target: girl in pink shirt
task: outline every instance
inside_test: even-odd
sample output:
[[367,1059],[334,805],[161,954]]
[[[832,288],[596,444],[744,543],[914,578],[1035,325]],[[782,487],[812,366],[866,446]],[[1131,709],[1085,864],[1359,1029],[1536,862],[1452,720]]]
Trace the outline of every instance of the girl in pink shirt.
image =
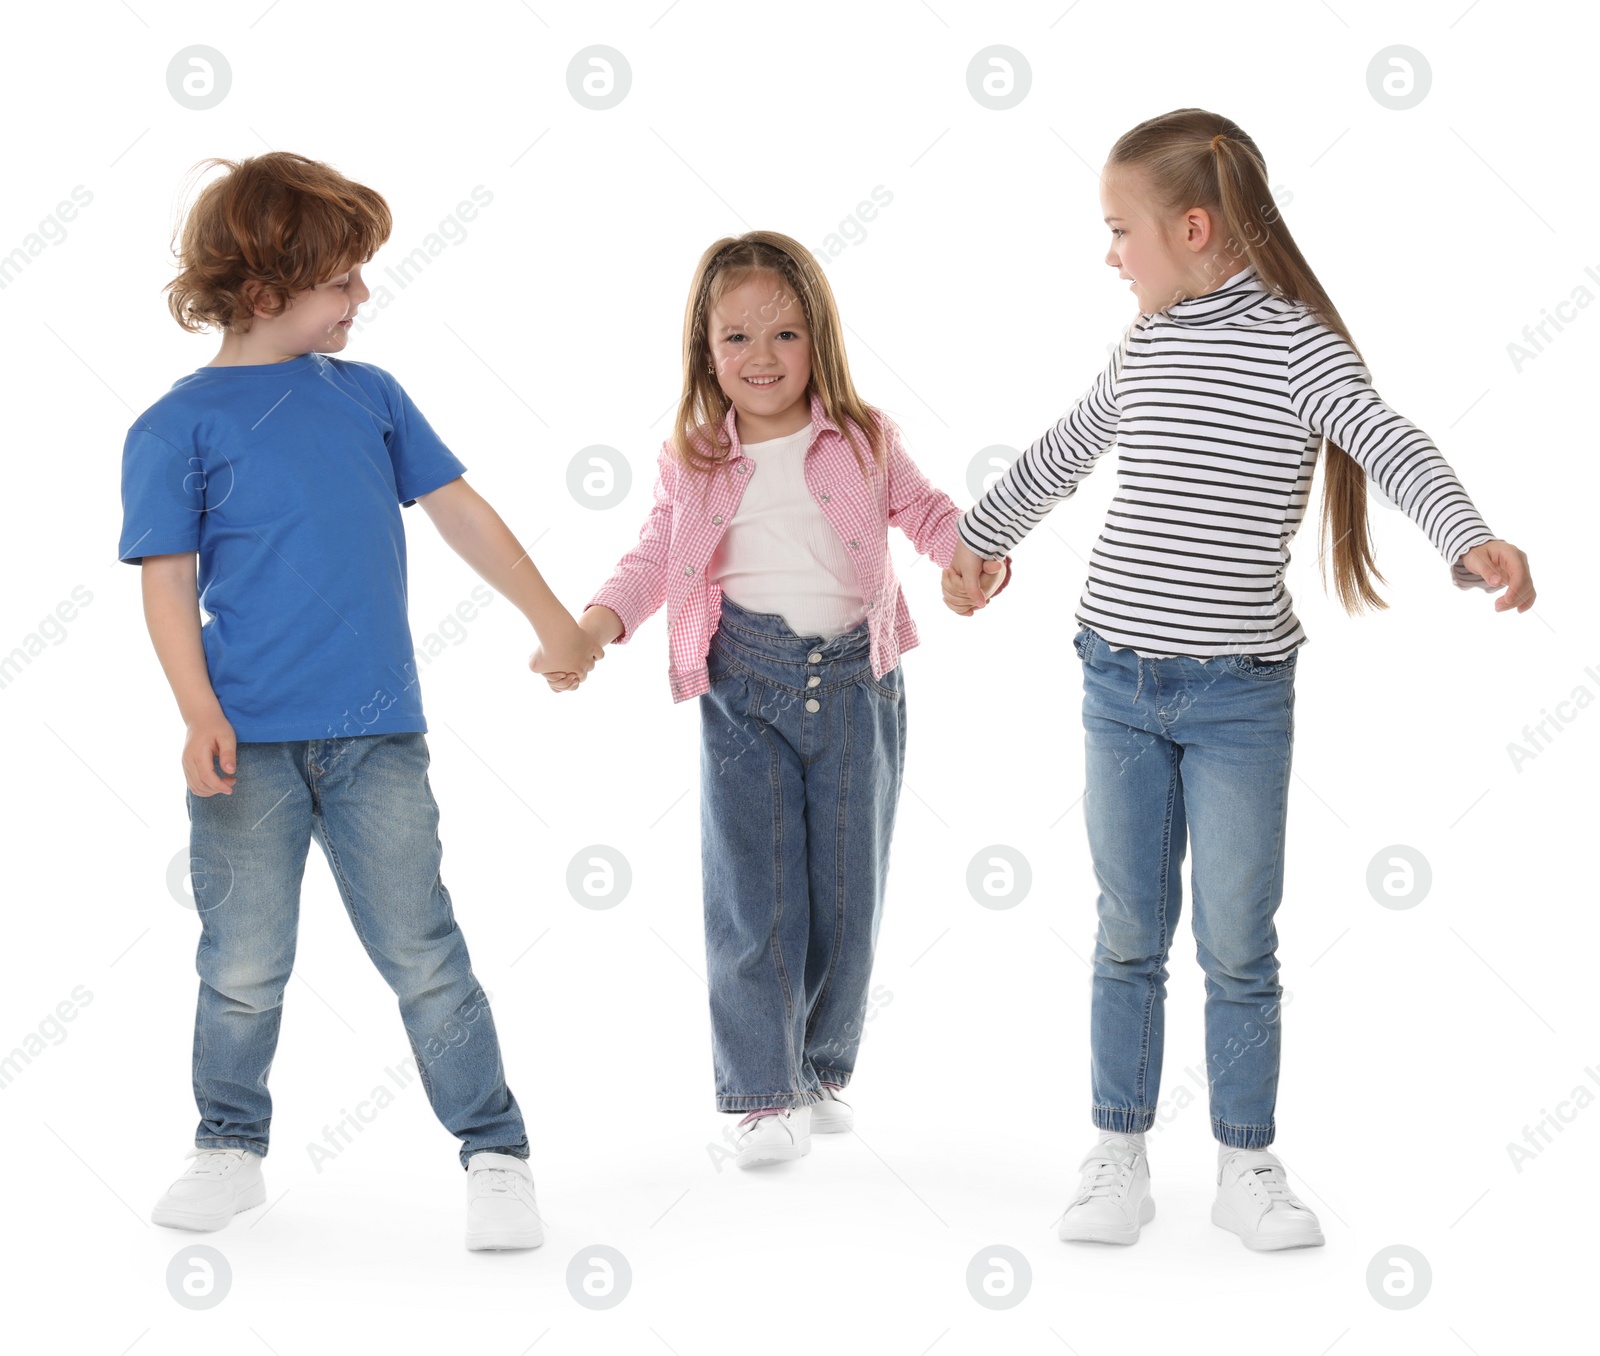
[[[673,700],[700,699],[703,892],[717,1108],[742,1115],[733,1136],[740,1167],[797,1158],[810,1151],[810,1132],[849,1130],[851,1109],[835,1095],[852,1077],[862,1031],[905,755],[906,709],[899,657],[919,640],[889,555],[888,527],[899,527],[922,553],[947,568],[956,550],[959,508],[918,471],[891,420],[859,398],[851,379],[832,289],[808,250],[787,235],[757,231],[717,241],[700,258],[686,308],[683,390],[674,428],[660,452],[652,506],[635,545],[591,600],[579,622],[600,645],[625,642],[666,602]],[[580,676],[546,670],[538,651],[529,663],[559,692],[578,686]],[[996,594],[1009,580],[1009,558],[987,564],[983,593]]]

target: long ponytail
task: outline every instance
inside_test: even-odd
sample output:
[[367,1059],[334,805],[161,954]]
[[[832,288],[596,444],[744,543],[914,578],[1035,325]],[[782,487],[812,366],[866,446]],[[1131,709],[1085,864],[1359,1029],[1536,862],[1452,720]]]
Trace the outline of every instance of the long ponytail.
[[[1202,206],[1219,216],[1227,235],[1273,293],[1304,306],[1355,349],[1354,339],[1290,234],[1272,197],[1264,159],[1254,141],[1232,121],[1203,109],[1184,108],[1145,121],[1118,138],[1108,157],[1108,165],[1131,165],[1143,171],[1161,204],[1175,212]],[[1349,614],[1365,608],[1387,609],[1371,581],[1384,579],[1377,569],[1368,525],[1366,473],[1353,457],[1324,437],[1323,503],[1318,557],[1326,588],[1326,562],[1331,538],[1335,586],[1341,604]]]

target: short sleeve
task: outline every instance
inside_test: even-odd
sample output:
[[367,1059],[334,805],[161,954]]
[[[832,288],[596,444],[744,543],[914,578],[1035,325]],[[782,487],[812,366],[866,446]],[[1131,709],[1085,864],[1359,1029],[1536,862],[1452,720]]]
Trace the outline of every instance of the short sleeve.
[[467,467],[443,442],[405,391],[391,375],[382,373],[391,426],[386,441],[393,466],[399,501],[402,507],[410,507],[419,496],[432,492],[465,473]]
[[205,493],[206,479],[202,459],[191,449],[186,453],[141,421],[128,431],[123,451],[121,489],[123,517],[118,559],[131,564],[141,564],[143,557],[199,551],[200,521],[206,507]]

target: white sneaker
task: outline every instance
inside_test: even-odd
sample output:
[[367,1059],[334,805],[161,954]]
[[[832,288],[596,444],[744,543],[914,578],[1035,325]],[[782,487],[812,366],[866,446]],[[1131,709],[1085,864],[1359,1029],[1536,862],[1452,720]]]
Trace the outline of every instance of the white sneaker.
[[195,1160],[183,1175],[170,1186],[153,1208],[150,1219],[160,1226],[209,1232],[223,1228],[236,1213],[261,1205],[266,1197],[260,1156],[237,1148],[210,1149],[194,1148],[184,1155]]
[[538,1247],[543,1243],[542,1219],[538,1211],[531,1171],[523,1159],[499,1152],[483,1151],[470,1156],[467,1163],[468,1191],[468,1213],[466,1245],[469,1250],[520,1249]]
[[1247,1248],[1260,1251],[1322,1245],[1325,1241],[1316,1216],[1288,1187],[1282,1162],[1267,1149],[1238,1149],[1219,1162],[1217,1196],[1212,1208],[1213,1223],[1238,1235]]
[[1145,1151],[1132,1141],[1120,1136],[1097,1143],[1081,1162],[1082,1177],[1077,1195],[1064,1211],[1057,1234],[1064,1241],[1084,1241],[1132,1245],[1138,1240],[1141,1226],[1152,1219],[1155,1212]]
[[811,1152],[810,1129],[810,1107],[788,1108],[779,1113],[765,1115],[738,1123],[736,1140],[736,1165],[744,1168],[797,1159]]
[[823,1100],[810,1106],[810,1129],[812,1133],[839,1133],[851,1131],[853,1124],[853,1111],[850,1104],[841,1100],[834,1089],[827,1085],[821,1085],[820,1090]]

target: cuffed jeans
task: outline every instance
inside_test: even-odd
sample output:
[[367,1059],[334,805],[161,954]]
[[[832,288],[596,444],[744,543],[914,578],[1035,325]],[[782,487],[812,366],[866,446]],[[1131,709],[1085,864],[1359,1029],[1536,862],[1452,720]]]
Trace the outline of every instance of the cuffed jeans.
[[1088,837],[1099,891],[1091,1012],[1093,1120],[1101,1130],[1145,1131],[1155,1123],[1160,1088],[1168,953],[1182,908],[1181,870],[1187,845],[1192,847],[1193,932],[1205,978],[1205,1041],[1212,1133],[1224,1145],[1256,1149],[1272,1143],[1280,1060],[1281,1000],[1274,916],[1282,897],[1297,650],[1283,661],[1261,662],[1251,656],[1141,658],[1130,648],[1113,649],[1098,632],[1084,626],[1073,641],[1083,663]]
[[702,697],[701,802],[703,895],[717,1109],[727,1112],[808,1105],[819,1100],[819,1082],[847,1086],[856,1065],[884,896],[892,832],[904,770],[906,718],[901,668],[873,678],[867,622],[829,640],[795,635],[780,615],[746,610],[725,597],[707,658],[711,688]]
[[314,835],[326,856],[353,926],[366,951],[394,993],[423,1087],[437,1117],[459,1141],[462,1166],[475,1152],[495,1151],[526,1159],[529,1149],[520,1110],[507,1085],[488,999],[475,976],[440,873],[439,814],[428,779],[429,751],[421,732],[314,740],[238,743],[234,793],[202,797],[187,792],[191,829],[190,876],[202,929],[196,960],[200,979],[193,1054],[193,1085],[200,1116],[195,1145],[267,1154],[272,1107],[267,1081],[278,1041],[283,1001],[295,957],[301,884],[310,841]]

